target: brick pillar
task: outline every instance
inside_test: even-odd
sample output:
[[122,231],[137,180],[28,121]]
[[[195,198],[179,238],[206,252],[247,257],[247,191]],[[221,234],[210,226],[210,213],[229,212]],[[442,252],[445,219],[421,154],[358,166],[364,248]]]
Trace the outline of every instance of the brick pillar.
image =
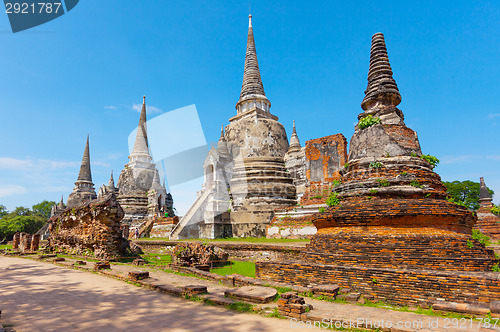
[[27,233],[22,232],[21,234],[20,232],[20,238],[19,249],[21,252],[25,252],[29,247],[28,246],[28,240]]
[[39,249],[40,238],[40,234],[35,234],[32,236],[31,247],[31,251],[38,251]]
[[16,232],[13,237],[13,249],[19,249],[20,239],[20,233],[18,232]]
[[126,239],[130,238],[129,237],[129,225],[123,225],[121,226],[122,232],[122,237]]

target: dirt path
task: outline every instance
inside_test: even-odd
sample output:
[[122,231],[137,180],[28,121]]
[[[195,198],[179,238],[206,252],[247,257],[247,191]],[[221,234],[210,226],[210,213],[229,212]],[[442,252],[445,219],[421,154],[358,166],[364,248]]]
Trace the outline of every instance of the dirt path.
[[209,331],[289,331],[290,321],[263,317],[257,315],[236,313],[219,307],[208,306],[159,293],[110,278],[92,273],[68,269],[51,264],[20,258],[0,257],[0,309],[2,313],[2,324],[8,325],[12,324],[17,332],[56,331]]

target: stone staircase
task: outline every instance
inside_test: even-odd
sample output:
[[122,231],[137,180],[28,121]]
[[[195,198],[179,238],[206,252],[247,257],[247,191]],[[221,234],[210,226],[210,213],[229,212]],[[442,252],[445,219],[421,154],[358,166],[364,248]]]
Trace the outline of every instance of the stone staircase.
[[181,219],[177,225],[173,229],[170,235],[170,240],[177,240],[181,239],[180,234],[185,227],[190,224],[196,221],[194,218],[199,210],[210,196],[211,192],[210,190],[204,190],[197,198],[195,202]]

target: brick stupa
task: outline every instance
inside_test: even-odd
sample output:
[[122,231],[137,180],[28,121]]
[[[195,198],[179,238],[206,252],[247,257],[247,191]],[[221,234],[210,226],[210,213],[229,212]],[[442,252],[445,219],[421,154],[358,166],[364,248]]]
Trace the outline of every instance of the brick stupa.
[[358,123],[350,142],[348,163],[342,178],[342,184],[333,189],[339,199],[339,204],[330,208],[326,213],[317,215],[313,222],[318,230],[318,235],[313,239],[306,256],[326,263],[333,262],[340,258],[350,264],[364,264],[388,267],[402,267],[413,268],[428,265],[436,269],[451,270],[491,271],[494,255],[479,244],[473,250],[466,244],[476,219],[466,208],[447,201],[446,187],[442,183],[438,174],[433,171],[433,165],[421,158],[422,153],[416,132],[405,126],[403,112],[396,107],[401,101],[401,96],[392,75],[383,34],[379,33],[373,35],[367,88],[361,105],[364,111],[357,117],[360,121],[369,116],[380,119],[380,123],[362,129]]
[[480,179],[480,189],[479,208],[477,212],[478,221],[474,228],[489,236],[495,240],[500,240],[500,216],[493,214],[491,210],[494,206],[492,202],[492,196],[487,187],[485,181],[482,176]]

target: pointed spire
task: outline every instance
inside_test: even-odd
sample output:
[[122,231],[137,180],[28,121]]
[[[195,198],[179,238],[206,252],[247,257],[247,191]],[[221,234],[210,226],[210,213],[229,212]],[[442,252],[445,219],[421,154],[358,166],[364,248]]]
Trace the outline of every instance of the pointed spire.
[[89,134],[87,137],[86,144],[84,152],[80,169],[78,177],[77,182],[87,182],[92,183],[92,179],[91,172],[90,163],[89,142]]
[[393,74],[389,61],[383,33],[377,33],[372,36],[372,42],[370,60],[370,64],[368,76],[368,85],[365,92],[365,96],[361,104],[362,110],[367,110],[378,101],[382,101],[386,105],[397,106],[401,101],[401,97],[396,83],[392,76]]
[[217,149],[217,150],[222,157],[225,158],[229,158],[230,156],[227,144],[227,141],[225,140],[224,131],[224,127],[222,124],[221,131],[221,136],[218,142]]
[[479,198],[482,200],[487,200],[491,201],[492,200],[492,196],[489,191],[485,183],[484,178],[485,177],[480,177],[480,194]]
[[163,187],[161,185],[159,178],[159,173],[155,168],[154,173],[154,175],[151,187],[151,189],[163,189]]
[[115,187],[113,175],[113,171],[111,171],[111,174],[110,179],[108,183],[108,187],[111,189],[114,189]]
[[64,195],[61,196],[61,201],[60,201],[63,205],[64,203],[64,198],[63,200]]
[[290,140],[290,144],[289,148],[288,153],[292,152],[296,152],[300,151],[301,147],[299,139],[297,133],[296,134],[295,120],[293,120],[293,129],[292,134]]
[[[61,200],[57,206],[57,210],[58,209],[60,210],[65,208],[63,197],[63,196],[62,194]],[[55,206],[54,207],[55,209]]]
[[221,134],[220,139],[223,139],[224,137],[224,126],[225,125],[221,124]]
[[136,137],[133,150],[129,157],[130,161],[138,159],[145,161],[151,162],[152,159],[149,153],[149,147],[147,135],[147,124],[146,111],[145,96],[143,96],[143,103],[140,118],[139,124],[137,130]]
[[240,96],[240,101],[256,95],[261,98],[266,100],[264,89],[261,78],[258,63],[255,44],[253,32],[252,21],[252,15],[249,15],[249,23],[246,54],[243,81]]

